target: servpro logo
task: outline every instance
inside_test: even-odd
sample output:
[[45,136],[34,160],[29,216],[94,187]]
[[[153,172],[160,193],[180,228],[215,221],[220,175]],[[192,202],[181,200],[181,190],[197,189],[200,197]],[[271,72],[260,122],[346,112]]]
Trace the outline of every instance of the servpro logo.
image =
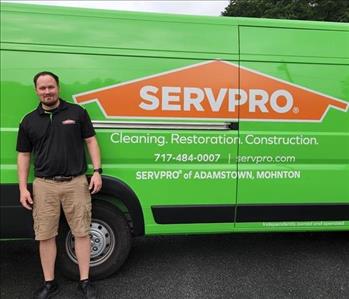
[[[256,112],[257,107],[263,112],[268,112],[271,110],[280,113],[287,113],[293,106],[293,96],[286,90],[277,90],[270,95],[265,90],[257,89],[250,89],[248,92],[242,89],[220,88],[216,98],[212,88],[208,88],[186,87],[182,88],[177,86],[171,87],[162,87],[161,90],[155,86],[148,85],[141,88],[140,93],[141,102],[139,107],[144,110],[157,110],[161,106],[161,111],[204,111],[205,102],[207,102],[208,109],[213,112],[219,112],[227,108],[228,112],[235,112],[237,106],[248,105],[249,112]],[[277,103],[280,96],[285,99],[284,103]],[[182,94],[182,99],[178,96]],[[227,105],[224,109],[223,105]]]
[[178,119],[207,119],[265,121],[322,121],[330,107],[342,111],[348,111],[349,103],[344,101],[270,76],[226,61],[215,60],[177,69],[147,77],[78,94],[73,97],[76,102],[81,104],[96,101],[107,118],[155,118]]

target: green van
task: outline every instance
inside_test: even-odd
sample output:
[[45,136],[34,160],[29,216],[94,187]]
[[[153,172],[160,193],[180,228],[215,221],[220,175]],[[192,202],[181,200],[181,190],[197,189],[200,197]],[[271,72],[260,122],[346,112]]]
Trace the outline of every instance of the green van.
[[[145,235],[252,232],[349,231],[349,24],[263,19],[186,16],[53,7],[1,3],[1,239],[33,238],[31,213],[20,206],[17,178],[15,145],[19,123],[24,115],[36,108],[38,101],[32,87],[32,76],[42,70],[52,71],[60,76],[62,96],[65,100],[82,105],[90,113],[101,148],[103,167],[103,190],[93,197],[93,223],[91,229],[91,273],[96,278],[105,277],[116,271],[127,258],[132,237]],[[66,276],[74,277],[78,271],[71,233],[62,219],[60,256]]]

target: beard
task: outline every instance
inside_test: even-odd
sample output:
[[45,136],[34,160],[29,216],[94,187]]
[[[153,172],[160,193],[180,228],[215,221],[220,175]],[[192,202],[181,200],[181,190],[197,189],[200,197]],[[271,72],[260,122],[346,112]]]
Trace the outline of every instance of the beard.
[[57,104],[59,100],[59,98],[49,97],[46,99],[40,99],[40,102],[44,105],[48,107],[52,107],[56,105],[57,105]]

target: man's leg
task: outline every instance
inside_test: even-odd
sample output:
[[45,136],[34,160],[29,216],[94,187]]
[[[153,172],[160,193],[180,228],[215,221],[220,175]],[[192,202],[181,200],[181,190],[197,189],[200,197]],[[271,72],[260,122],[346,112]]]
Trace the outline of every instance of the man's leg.
[[66,218],[75,240],[75,252],[78,262],[81,280],[88,279],[89,277],[90,249],[90,239],[91,209],[91,196],[89,192],[87,180],[85,176],[79,176],[68,182],[64,183],[64,195],[61,199],[63,208]]
[[83,237],[75,237],[75,251],[78,261],[79,268],[80,274],[80,280],[88,279],[89,277],[89,273],[90,253],[90,238],[88,234],[87,236]]
[[91,248],[90,239],[91,209],[91,197],[89,192],[87,180],[85,176],[79,176],[66,184],[66,192],[64,198],[62,198],[62,205],[68,223],[75,238],[75,253],[78,261],[80,276],[79,289],[84,297],[84,298],[93,299],[97,298],[96,290],[89,280],[90,252],[90,246]]
[[40,258],[45,282],[43,286],[38,289],[34,294],[34,298],[50,298],[58,293],[59,289],[58,285],[54,279],[55,277],[55,263],[57,250],[56,247],[56,237],[57,236],[60,213],[59,186],[55,182],[43,179],[36,178],[33,183],[33,194],[34,198],[33,215],[35,235],[35,239],[40,241],[39,246]]
[[47,240],[41,240],[40,243],[39,247],[41,263],[45,281],[50,281],[54,280],[54,274],[56,255],[57,251],[56,246],[56,241],[55,237],[54,237]]

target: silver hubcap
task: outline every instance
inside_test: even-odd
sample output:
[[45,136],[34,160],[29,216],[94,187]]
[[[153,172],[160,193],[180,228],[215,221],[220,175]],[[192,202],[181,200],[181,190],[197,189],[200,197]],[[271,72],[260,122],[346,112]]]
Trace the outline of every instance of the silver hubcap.
[[[110,256],[114,250],[115,246],[115,236],[112,230],[108,224],[101,220],[97,219],[92,219],[90,234],[91,248],[90,267],[97,266],[105,262]],[[77,260],[75,252],[74,236],[72,234],[70,230],[67,235],[65,243],[66,251],[69,257],[73,262],[77,264]]]

